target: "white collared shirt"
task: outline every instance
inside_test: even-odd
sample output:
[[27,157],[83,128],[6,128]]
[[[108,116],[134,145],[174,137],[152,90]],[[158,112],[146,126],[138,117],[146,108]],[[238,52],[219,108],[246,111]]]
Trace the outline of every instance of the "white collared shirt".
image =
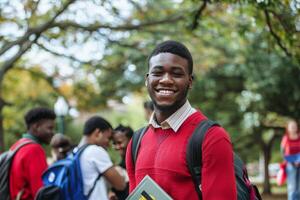
[[158,128],[167,129],[171,128],[176,132],[187,118],[191,115],[196,112],[196,109],[191,106],[188,100],[187,100],[183,106],[181,107],[174,113],[170,116],[164,121],[160,124],[158,124],[155,118],[155,113],[153,112],[149,121],[149,124],[153,126],[154,128]]

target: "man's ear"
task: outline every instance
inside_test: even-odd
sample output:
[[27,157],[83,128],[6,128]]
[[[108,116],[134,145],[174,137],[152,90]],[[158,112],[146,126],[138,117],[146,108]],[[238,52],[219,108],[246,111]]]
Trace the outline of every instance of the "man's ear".
[[40,122],[39,120],[38,122],[36,122],[30,125],[30,129],[34,130],[36,132],[39,128],[41,123]]
[[99,133],[100,135],[100,131],[97,127],[92,133],[91,135],[96,136],[94,137],[98,137]]
[[149,73],[147,73],[145,77],[145,86],[148,86],[148,79]]
[[191,74],[189,78],[189,89],[192,89],[192,86],[194,78],[193,74]]

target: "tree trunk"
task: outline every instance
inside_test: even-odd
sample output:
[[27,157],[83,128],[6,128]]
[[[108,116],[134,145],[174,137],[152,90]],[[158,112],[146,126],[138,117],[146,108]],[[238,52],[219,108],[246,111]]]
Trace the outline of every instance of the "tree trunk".
[[264,178],[263,193],[266,194],[271,194],[271,188],[269,172],[268,168],[271,158],[272,154],[271,150],[275,140],[278,138],[279,138],[281,129],[275,128],[272,129],[276,132],[273,133],[275,133],[267,143],[262,143],[262,147],[264,155]]
[[263,146],[264,162],[264,176],[263,193],[266,194],[271,194],[271,187],[269,177],[270,179],[269,174],[268,166],[270,161],[271,155],[271,147],[270,143],[268,144],[264,144]]

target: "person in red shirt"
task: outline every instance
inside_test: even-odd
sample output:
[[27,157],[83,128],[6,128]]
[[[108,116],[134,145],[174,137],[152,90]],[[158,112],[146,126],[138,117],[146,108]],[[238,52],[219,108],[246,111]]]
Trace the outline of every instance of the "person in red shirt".
[[300,133],[299,131],[297,122],[294,120],[289,120],[286,127],[286,131],[281,141],[281,150],[283,154],[286,163],[287,185],[288,200],[299,200],[300,198]]
[[[141,141],[136,162],[134,166],[132,159],[131,148],[132,140],[128,146],[126,156],[126,165],[128,173],[131,193],[147,174],[165,191],[175,200],[181,200],[186,199],[195,200],[199,198],[186,162],[186,151],[188,140],[196,127],[201,121],[207,119],[202,113],[191,106],[187,98],[188,92],[192,86],[193,78],[193,62],[192,57],[188,49],[181,43],[174,41],[166,41],[161,43],[153,50],[148,59],[148,72],[146,76],[146,85],[150,96],[154,105],[154,112],[151,117],[149,123],[149,127]],[[228,135],[224,129],[216,126],[209,129],[202,146],[202,178],[200,187],[203,200],[237,200],[237,192],[234,172],[232,144]]]
[[55,120],[56,116],[54,112],[47,108],[40,107],[38,108],[34,108],[28,111],[25,116],[25,120],[27,128],[27,133],[23,134],[22,138],[12,145],[11,150],[15,149],[19,145],[27,141],[32,141],[33,143],[28,144],[22,147],[16,154],[13,159],[10,171],[9,179],[10,193],[10,199],[14,199],[18,196],[19,199],[24,200],[33,200],[39,188],[43,186],[42,179],[42,174],[45,169],[47,169],[46,156],[45,152],[40,144],[49,144],[51,139],[54,134]]

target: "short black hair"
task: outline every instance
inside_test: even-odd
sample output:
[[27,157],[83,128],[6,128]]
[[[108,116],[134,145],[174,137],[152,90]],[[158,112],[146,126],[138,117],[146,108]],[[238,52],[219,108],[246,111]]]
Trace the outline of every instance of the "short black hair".
[[150,55],[147,60],[148,62],[148,68],[149,66],[149,62],[152,57],[157,55],[160,53],[171,53],[179,56],[186,59],[188,62],[189,74],[192,74],[193,72],[193,59],[191,54],[187,47],[183,44],[179,42],[171,40],[169,40],[158,44],[155,49],[154,49]]
[[85,122],[84,127],[83,134],[89,136],[87,135],[91,135],[94,130],[98,128],[100,131],[104,131],[112,128],[111,124],[106,120],[103,118],[99,116],[94,116],[90,118]]
[[154,111],[154,106],[152,101],[146,101],[143,103],[143,107],[146,109],[149,109],[153,111]]
[[45,107],[38,107],[30,110],[25,114],[24,118],[27,128],[28,129],[29,129],[31,125],[42,120],[48,119],[53,120],[55,120],[56,116],[53,110],[50,109]]
[[131,139],[131,138],[133,134],[134,133],[132,128],[128,126],[124,126],[121,124],[116,128],[114,129],[114,133],[118,131],[124,133],[127,138]]

